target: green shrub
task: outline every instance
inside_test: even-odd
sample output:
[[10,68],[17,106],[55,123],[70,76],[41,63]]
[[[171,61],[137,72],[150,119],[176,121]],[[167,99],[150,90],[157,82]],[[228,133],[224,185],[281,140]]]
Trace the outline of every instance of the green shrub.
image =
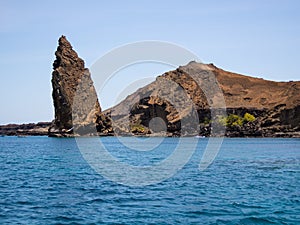
[[249,113],[245,113],[244,116],[244,121],[247,122],[251,122],[255,121],[256,118],[251,114]]
[[238,115],[232,114],[230,114],[227,118],[227,126],[231,127],[232,126],[242,126],[243,124],[243,118]]
[[240,116],[235,114],[231,114],[226,117],[218,117],[218,123],[219,123],[224,126],[230,127],[239,126],[243,126],[245,123],[252,122],[256,119],[255,118],[253,115],[249,113],[245,113],[243,118]]
[[131,125],[131,132],[136,133],[141,133],[145,132],[145,127],[139,124],[133,124],[135,125]]

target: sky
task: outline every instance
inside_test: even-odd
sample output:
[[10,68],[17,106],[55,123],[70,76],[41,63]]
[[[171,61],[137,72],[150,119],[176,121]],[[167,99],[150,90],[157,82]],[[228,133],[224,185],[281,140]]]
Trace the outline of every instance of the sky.
[[[85,60],[86,67],[90,67],[105,54],[119,46],[134,42],[148,40],[156,40],[176,44],[196,54],[203,63],[212,63],[221,68],[230,71],[276,81],[300,80],[298,65],[300,61],[300,1],[294,0],[250,0],[174,1],[72,1],[57,0],[47,1],[32,1],[0,0],[0,106],[0,124],[50,121],[54,118],[51,85],[52,64],[55,58],[54,53],[57,47],[57,40],[62,35],[66,35],[68,39],[81,58]],[[135,79],[147,78],[146,82],[172,68],[165,65],[156,65],[148,64],[143,66],[139,65],[136,69],[126,69],[113,79],[106,93],[100,96],[100,104],[104,110],[116,103],[115,96],[110,96],[109,92],[121,92],[134,84],[134,79],[129,79],[130,71]]]

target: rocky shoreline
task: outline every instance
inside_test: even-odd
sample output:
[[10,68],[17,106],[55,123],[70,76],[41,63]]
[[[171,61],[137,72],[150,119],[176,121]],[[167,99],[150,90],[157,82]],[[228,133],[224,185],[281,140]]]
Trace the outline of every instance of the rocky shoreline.
[[[249,123],[245,126],[241,127],[237,127],[227,128],[224,137],[231,138],[300,138],[300,129],[295,130],[286,128],[282,130],[276,127],[270,128],[257,128],[257,123]],[[40,123],[16,124],[0,125],[0,136],[17,136],[21,137],[32,136],[38,136],[61,137],[74,137],[78,136],[71,132],[67,132],[49,133],[49,130],[53,122],[38,122]],[[160,136],[169,137],[181,137],[173,133],[167,132],[169,133],[150,133],[146,134],[136,133],[130,133],[117,136],[142,136],[148,137],[155,136],[162,137]],[[187,135],[185,136],[200,137],[198,138],[210,137],[210,133],[211,125],[203,125],[200,129],[199,135]],[[100,133],[96,134],[101,137],[110,136],[115,136],[114,134]],[[88,136],[95,136],[94,134],[92,135],[85,135]]]
[[47,136],[49,135],[48,131],[51,124],[51,122],[40,122],[36,123],[19,124],[15,124],[1,125],[0,128],[0,135],[3,136]]

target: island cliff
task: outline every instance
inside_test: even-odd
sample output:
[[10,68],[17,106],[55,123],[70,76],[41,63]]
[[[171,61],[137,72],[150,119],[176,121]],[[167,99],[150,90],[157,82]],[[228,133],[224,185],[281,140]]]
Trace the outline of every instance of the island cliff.
[[[52,123],[46,123],[0,126],[0,135],[46,135],[58,137],[84,135],[141,135],[147,136],[152,135],[163,136],[219,136],[212,131],[217,127],[225,127],[224,132],[219,134],[230,137],[300,137],[300,81],[276,82],[225,71],[212,64],[205,64],[193,62],[158,76],[155,81],[141,88],[134,93],[130,95],[117,105],[102,112],[89,70],[85,67],[84,62],[73,49],[65,36],[60,36],[58,43],[58,47],[55,53],[56,58],[53,64],[52,81],[52,94],[55,111],[55,117]],[[224,101],[225,107],[211,104],[221,97]],[[225,110],[226,114],[212,116],[212,111]],[[217,84],[222,94],[216,94],[212,84]]]

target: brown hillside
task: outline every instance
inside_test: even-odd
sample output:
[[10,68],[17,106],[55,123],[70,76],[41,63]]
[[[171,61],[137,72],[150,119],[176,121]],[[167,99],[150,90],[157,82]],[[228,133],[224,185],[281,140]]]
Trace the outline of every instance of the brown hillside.
[[[153,118],[161,118],[155,133],[164,130],[171,135],[182,135],[181,130],[181,120],[192,115],[193,107],[198,113],[200,127],[206,120],[211,120],[211,115],[210,108],[226,108],[228,114],[236,114],[243,117],[246,112],[253,114],[256,117],[255,124],[245,126],[239,127],[228,127],[229,136],[233,133],[237,136],[271,136],[277,132],[278,134],[283,132],[290,133],[298,130],[300,121],[300,82],[276,82],[229,72],[218,68],[212,64],[206,64],[191,62],[185,66],[181,66],[175,70],[166,73],[160,76],[152,83],[141,88],[114,107],[103,112],[114,120],[114,131],[120,134],[131,132],[133,127],[134,132],[146,134],[154,132],[150,125]],[[196,132],[193,121],[187,125],[192,128],[187,132],[192,135]],[[216,83],[220,86],[221,92],[217,92]],[[223,98],[226,105],[218,104]]]
[[300,104],[300,81],[282,82],[276,82],[262,79],[229,72],[216,67],[210,63],[209,66],[215,74],[220,86],[224,93],[225,98],[227,107],[232,108],[241,107],[250,108],[248,107],[261,109],[265,108],[270,109],[276,106],[276,105],[285,104],[288,108],[292,108]]

